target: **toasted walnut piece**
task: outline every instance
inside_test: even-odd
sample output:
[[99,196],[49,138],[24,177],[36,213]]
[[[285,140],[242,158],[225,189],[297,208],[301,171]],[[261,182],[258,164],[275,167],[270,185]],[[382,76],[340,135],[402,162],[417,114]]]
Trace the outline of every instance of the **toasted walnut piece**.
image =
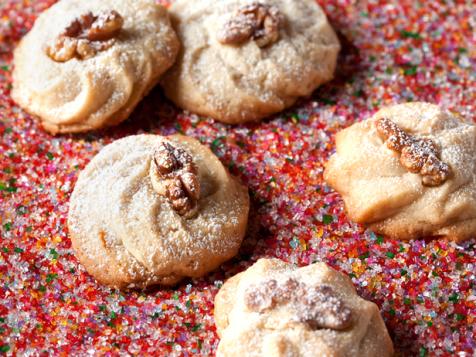
[[284,22],[284,18],[277,7],[255,2],[251,4],[240,7],[236,12],[224,25],[218,35],[218,41],[223,44],[239,45],[251,39],[255,40],[256,44],[262,48],[270,45],[278,41],[280,28]]
[[151,171],[154,188],[161,195],[165,196],[175,211],[182,216],[191,217],[196,211],[198,200],[200,196],[200,183],[198,177],[198,170],[191,155],[181,148],[177,148],[168,142],[165,141],[160,143],[153,155],[153,166]]
[[274,279],[268,280],[259,285],[252,285],[245,292],[244,298],[246,306],[252,311],[260,312],[261,313],[267,310],[273,309],[280,305],[287,305],[294,310],[296,320],[306,324],[312,329],[320,329],[324,328],[336,330],[340,330],[348,328],[352,322],[352,312],[337,295],[329,285],[319,285],[315,287],[311,287],[292,278],[288,278],[285,282],[280,284]]
[[47,46],[46,51],[47,55],[55,61],[58,62],[65,62],[75,57],[77,47],[77,43],[76,39],[73,39],[68,37],[60,36],[55,42],[52,46]]
[[103,13],[98,16],[87,30],[85,36],[88,40],[93,41],[106,41],[116,37],[122,28],[124,21],[120,14],[113,10],[108,13]]
[[302,321],[307,323],[311,328],[315,329],[328,328],[326,329],[340,330],[348,328],[351,325],[352,319],[351,311],[336,294],[330,286],[325,285],[321,285],[312,289],[308,289],[306,294],[300,296],[301,309],[299,314]]
[[95,56],[97,52],[106,50],[114,44],[115,38],[122,28],[124,21],[120,14],[113,10],[95,16],[90,12],[82,15],[73,21],[66,28],[63,33],[58,36],[53,45],[47,46],[46,51],[47,55],[55,61],[60,62],[65,62],[75,58],[83,60]]
[[425,138],[417,138],[405,132],[396,124],[392,121],[386,118],[382,118],[376,121],[376,128],[378,133],[386,142],[387,147],[392,150],[400,153],[400,162],[409,172],[418,173],[422,176],[422,185],[432,187],[442,185],[448,178],[451,172],[450,167],[439,159],[439,153],[436,145],[431,139]]
[[265,282],[259,286],[251,286],[245,294],[245,303],[248,308],[253,311],[261,312],[274,307],[276,303],[276,294],[278,285],[276,280],[272,279]]

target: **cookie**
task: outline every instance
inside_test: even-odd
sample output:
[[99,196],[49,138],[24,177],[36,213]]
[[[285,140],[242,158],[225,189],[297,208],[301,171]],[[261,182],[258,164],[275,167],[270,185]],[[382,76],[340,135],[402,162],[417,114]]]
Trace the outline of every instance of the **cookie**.
[[45,129],[53,134],[83,132],[117,124],[126,119],[138,103],[158,81],[163,73],[173,64],[180,46],[177,36],[171,26],[167,10],[152,0],[129,1],[125,0],[61,0],[39,16],[32,29],[21,41],[14,53],[14,64],[12,98],[23,108],[30,113],[39,117]]
[[359,297],[348,277],[323,263],[317,263],[301,268],[276,259],[261,259],[250,268],[226,281],[215,298],[215,320],[218,333],[221,339],[216,356],[349,356],[384,357],[393,355],[393,345],[376,304]]
[[460,241],[476,236],[476,167],[474,157],[476,149],[476,129],[473,123],[457,115],[432,104],[418,102],[396,105],[382,109],[369,119],[354,125],[336,134],[336,151],[327,164],[324,176],[327,183],[342,195],[348,215],[353,221],[364,224],[374,231],[394,238],[403,239],[438,236]]
[[176,135],[166,137],[151,135],[137,135],[118,140],[103,148],[80,174],[71,197],[68,221],[69,232],[76,255],[87,271],[103,284],[119,288],[143,288],[155,284],[172,285],[185,277],[199,277],[214,269],[237,253],[246,231],[249,207],[249,198],[247,189],[228,173],[216,156],[206,147],[193,138]]
[[332,79],[340,44],[324,13],[314,0],[265,0],[258,2],[239,0],[200,0],[196,1],[178,0],[170,8],[173,24],[183,44],[177,62],[161,81],[167,95],[175,104],[192,112],[211,117],[223,122],[236,124],[263,118],[291,106],[300,97],[309,95],[321,84]]

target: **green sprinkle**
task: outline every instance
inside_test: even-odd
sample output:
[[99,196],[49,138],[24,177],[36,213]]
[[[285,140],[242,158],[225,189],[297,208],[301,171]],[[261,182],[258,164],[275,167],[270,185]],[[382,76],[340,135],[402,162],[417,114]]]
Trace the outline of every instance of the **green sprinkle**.
[[48,275],[47,273],[46,282],[49,283],[53,281],[53,280],[57,278],[58,274],[54,273],[49,273]]
[[394,309],[390,309],[389,311],[390,315],[395,316],[396,314],[396,313]]
[[49,160],[53,160],[54,159],[54,155],[50,152],[47,152],[46,155]]
[[359,256],[359,259],[364,260],[368,258],[369,257],[369,253],[368,251],[364,253]]
[[410,299],[406,297],[404,299],[404,304],[407,305],[411,305],[411,299]]
[[420,33],[414,32],[404,30],[400,32],[400,35],[404,38],[410,38],[417,39],[421,39]]
[[377,235],[377,238],[376,243],[380,245],[382,242],[383,244],[384,239],[383,236]]
[[201,350],[203,342],[200,338],[197,342],[198,346],[198,349]]
[[33,229],[32,226],[27,226],[26,229],[27,232],[32,232]]
[[457,313],[455,315],[457,321],[461,321],[465,319],[465,315]]
[[5,231],[7,231],[7,232],[11,230],[12,226],[12,223],[10,222],[8,222],[3,225]]
[[440,276],[439,275],[437,272],[433,271],[432,272],[432,276],[436,277]]
[[355,97],[362,97],[364,95],[364,91],[361,89],[358,90],[353,93],[354,98]]
[[408,272],[404,269],[401,269],[400,274],[401,272],[401,276],[405,276],[407,273]]
[[6,188],[5,191],[10,193],[14,193],[17,192],[17,187],[13,186],[10,186]]
[[9,253],[9,249],[7,247],[3,247],[2,250],[4,253]]
[[434,324],[433,323],[432,321],[428,321],[427,324],[428,327],[430,327]]
[[4,345],[0,345],[0,352],[6,353],[7,352],[10,350],[10,346],[5,344]]
[[46,287],[44,285],[40,285],[38,289],[39,291],[44,292],[46,291]]
[[329,224],[333,222],[333,217],[330,215],[325,214],[324,216],[323,214],[322,222],[325,224]]
[[176,293],[174,293],[173,298],[175,300],[179,300],[179,295]]
[[117,316],[117,315],[113,310],[110,315],[110,318],[111,320],[116,318]]
[[219,137],[218,137],[214,140],[213,141],[211,144],[212,151],[214,151],[222,144],[222,140],[224,137],[225,136],[221,136]]
[[321,101],[325,104],[330,105],[335,105],[336,103],[336,101],[330,99],[322,98],[321,97]]
[[417,66],[411,66],[407,68],[404,71],[404,75],[408,76],[412,76],[416,74],[417,72]]
[[419,356],[421,357],[425,357],[427,354],[427,349],[425,347],[421,347],[419,352]]
[[201,327],[201,324],[199,323],[197,324],[195,324],[192,329],[193,333],[194,332],[198,331]]
[[462,47],[458,48],[458,51],[461,55],[462,53],[466,53],[469,51],[465,48]]
[[9,69],[10,68],[6,65],[2,66],[0,68],[4,71],[8,71]]
[[101,311],[105,311],[106,309],[106,305],[99,305],[99,310]]
[[55,249],[50,249],[50,253],[49,251],[50,255],[51,253],[52,259],[57,260],[59,255]]
[[399,252],[404,252],[405,250],[404,246],[401,244],[400,244],[399,248]]
[[4,327],[0,327],[0,334],[5,332],[5,328]]
[[152,315],[149,316],[153,319],[156,319],[160,317],[161,313],[160,312],[156,312]]
[[186,305],[187,308],[189,308],[193,305],[192,304],[190,300],[188,300],[185,305]]
[[4,323],[5,322],[5,318],[1,317],[0,318],[0,323]]
[[393,259],[395,256],[396,255],[392,252],[387,252],[386,255],[387,257]]
[[16,247],[14,249],[15,254],[16,253],[23,253],[24,251],[22,248]]
[[455,293],[454,293],[447,299],[450,301],[454,303],[456,303],[458,300],[458,295]]

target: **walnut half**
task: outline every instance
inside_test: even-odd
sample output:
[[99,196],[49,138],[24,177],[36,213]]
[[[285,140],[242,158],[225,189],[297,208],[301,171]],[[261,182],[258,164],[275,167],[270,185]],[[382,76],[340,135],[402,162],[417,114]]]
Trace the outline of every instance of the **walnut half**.
[[157,193],[165,197],[169,202],[174,210],[180,215],[190,219],[197,211],[197,206],[200,195],[200,184],[198,176],[198,170],[191,155],[183,149],[175,147],[170,142],[164,141],[159,144],[154,153],[150,171],[152,184]]
[[218,41],[223,44],[230,44],[235,45],[243,43],[252,38],[258,46],[262,48],[270,45],[279,40],[279,31],[284,21],[284,17],[277,7],[255,2],[241,7],[240,7],[232,17],[226,21],[218,36]]
[[319,285],[311,287],[292,278],[290,278],[280,284],[274,279],[267,280],[260,285],[253,285],[246,290],[244,298],[246,306],[249,310],[261,313],[274,309],[279,306],[287,304],[293,311],[297,320],[308,325],[312,329],[325,329],[342,330],[348,328],[352,323],[352,315],[351,311],[338,296],[330,286],[326,285]]
[[422,185],[432,187],[442,185],[448,178],[451,172],[450,166],[440,160],[436,144],[431,139],[425,138],[417,138],[405,132],[396,124],[392,121],[386,118],[382,118],[376,121],[376,128],[378,133],[386,143],[388,148],[399,153],[400,153],[400,162],[409,172],[418,173],[422,176]]
[[54,43],[46,48],[46,54],[56,62],[65,62],[74,58],[85,59],[92,57],[99,51],[103,51],[111,47],[115,43],[115,38],[119,33],[123,26],[124,20],[120,14],[113,10],[108,12],[103,12],[96,16],[90,12],[83,15],[73,21],[56,39]]

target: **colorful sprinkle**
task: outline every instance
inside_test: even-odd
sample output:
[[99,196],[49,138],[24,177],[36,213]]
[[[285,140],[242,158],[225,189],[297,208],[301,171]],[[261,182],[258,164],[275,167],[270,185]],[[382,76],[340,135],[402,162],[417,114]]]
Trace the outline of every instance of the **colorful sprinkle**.
[[[228,126],[179,111],[164,99],[159,89],[154,90],[137,108],[130,119],[118,127],[93,134],[55,137],[47,135],[31,117],[14,105],[10,97],[13,47],[32,25],[38,13],[52,4],[54,0],[4,0],[0,6],[0,254],[0,352],[20,354],[84,355],[93,352],[103,355],[117,354],[207,356],[215,352],[218,342],[213,319],[213,299],[225,279],[243,270],[260,257],[273,256],[301,265],[324,261],[351,276],[359,294],[379,305],[398,352],[404,355],[437,356],[474,355],[476,348],[476,316],[475,239],[460,245],[442,240],[399,242],[383,237],[350,222],[344,212],[341,198],[326,186],[322,177],[325,162],[333,152],[335,135],[339,130],[367,117],[383,105],[416,100],[434,102],[476,120],[476,40],[474,32],[476,14],[471,2],[437,1],[420,2],[411,0],[362,2],[345,0],[319,1],[339,34],[343,47],[335,79],[285,113],[258,124]],[[249,233],[238,256],[204,279],[185,280],[175,289],[157,289],[147,292],[117,292],[98,286],[74,257],[67,231],[68,200],[80,171],[103,146],[118,138],[144,132],[167,134],[180,132],[197,138],[210,147],[230,170],[249,186],[253,204]]]

